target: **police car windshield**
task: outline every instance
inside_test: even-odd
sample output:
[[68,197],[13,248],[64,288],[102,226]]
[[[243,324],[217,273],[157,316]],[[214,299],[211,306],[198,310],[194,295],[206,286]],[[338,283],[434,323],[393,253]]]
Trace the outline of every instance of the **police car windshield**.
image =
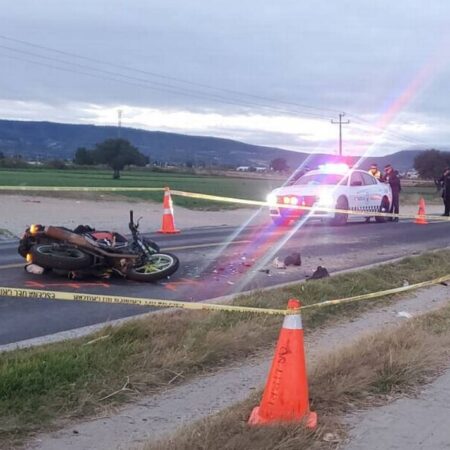
[[343,178],[343,175],[338,174],[321,173],[317,174],[307,174],[303,176],[296,180],[295,185],[335,185],[340,184]]

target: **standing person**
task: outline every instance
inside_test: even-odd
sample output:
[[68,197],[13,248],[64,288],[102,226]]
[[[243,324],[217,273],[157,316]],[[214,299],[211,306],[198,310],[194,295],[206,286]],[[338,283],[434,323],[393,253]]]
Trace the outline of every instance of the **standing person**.
[[[392,204],[390,209],[390,213],[399,214],[399,196],[401,189],[401,185],[399,176],[398,171],[393,169],[393,168],[390,164],[385,166],[385,170],[384,181],[390,185],[392,192]],[[387,219],[394,222],[399,222],[399,217],[391,218]]]
[[439,183],[442,188],[442,196],[444,204],[445,210],[443,216],[449,216],[450,214],[450,168],[447,167],[444,172],[442,176],[439,180]]
[[374,177],[378,180],[381,180],[382,178],[382,174],[380,170],[378,168],[377,164],[373,163],[375,164],[371,164],[370,168],[368,172],[368,173]]
[[[372,163],[374,164],[371,164],[370,168],[367,173],[374,177],[379,181],[383,181],[382,180],[383,177],[381,172],[378,168],[377,164],[376,163]],[[369,223],[371,219],[369,215],[365,220],[366,223]]]

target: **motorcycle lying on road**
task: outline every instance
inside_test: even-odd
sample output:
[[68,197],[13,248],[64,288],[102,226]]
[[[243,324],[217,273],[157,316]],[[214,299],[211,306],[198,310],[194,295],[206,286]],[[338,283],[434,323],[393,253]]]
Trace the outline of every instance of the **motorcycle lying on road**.
[[73,231],[64,227],[54,226],[32,225],[27,228],[19,244],[18,253],[26,259],[28,264],[40,267],[42,271],[51,270],[59,274],[67,275],[72,278],[80,278],[91,275],[105,277],[115,274],[128,279],[137,281],[152,282],[170,276],[178,269],[179,261],[177,257],[169,253],[161,253],[158,245],[149,239],[142,237],[139,232],[139,220],[135,223],[133,217],[133,211],[130,211],[129,228],[131,232],[131,240],[118,233],[107,231],[98,231],[88,226],[79,226]]

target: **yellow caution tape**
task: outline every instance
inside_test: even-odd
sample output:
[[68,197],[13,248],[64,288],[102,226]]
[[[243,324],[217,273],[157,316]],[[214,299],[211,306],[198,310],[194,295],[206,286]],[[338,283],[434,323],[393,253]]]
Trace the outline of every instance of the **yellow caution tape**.
[[450,275],[446,275],[435,279],[422,282],[414,284],[371,293],[363,294],[356,296],[338,299],[334,300],[330,300],[308,305],[302,306],[302,309],[309,309],[311,308],[328,306],[371,299],[378,298],[385,296],[396,294],[421,288],[443,283],[450,280]]
[[[295,310],[249,307],[243,306],[181,301],[158,299],[150,299],[133,297],[91,294],[41,290],[22,288],[0,287],[0,296],[39,299],[71,301],[92,302],[115,304],[124,304],[150,307],[176,308],[180,309],[214,311],[222,311],[246,313],[252,313],[272,315],[285,315],[296,314]],[[446,275],[435,279],[396,288],[344,298],[334,300],[330,300],[303,306],[300,309],[307,309],[328,306],[377,298],[400,293],[438,284],[450,280],[450,275]]]
[[96,192],[94,191],[103,192],[131,192],[136,191],[147,192],[161,192],[165,190],[165,188],[137,187],[91,187],[51,186],[31,186],[22,185],[18,186],[0,186],[0,191],[55,191],[78,192]]
[[449,222],[450,221],[450,217],[435,215],[418,215],[387,213],[379,212],[350,210],[340,209],[322,206],[305,206],[301,205],[273,204],[263,201],[243,199],[198,193],[187,192],[176,190],[170,190],[171,194],[190,198],[194,198],[213,201],[254,206],[290,209],[290,210],[294,210],[316,212],[324,212],[354,215],[366,217],[376,217],[413,219],[417,217],[424,218],[429,220]]
[[[345,214],[364,217],[382,217],[389,218],[410,219],[421,218],[434,221],[450,222],[450,217],[437,215],[401,214],[389,213],[383,212],[348,210],[322,206],[311,206],[278,204],[273,204],[263,201],[236,198],[174,190],[170,190],[171,194],[184,197],[249,206],[272,207],[303,211]],[[92,191],[103,192],[162,192],[166,188],[136,187],[76,187],[34,186],[0,186],[0,191],[45,191],[88,192]]]
[[0,287],[0,296],[9,297],[18,297],[23,298],[72,301],[91,302],[118,304],[172,308],[177,308],[193,310],[228,311],[244,313],[259,313],[273,315],[284,315],[292,313],[288,310],[274,309],[267,309],[251,307],[193,302],[176,301],[159,299],[151,299],[131,297],[91,294],[54,291],[50,291],[21,288]]

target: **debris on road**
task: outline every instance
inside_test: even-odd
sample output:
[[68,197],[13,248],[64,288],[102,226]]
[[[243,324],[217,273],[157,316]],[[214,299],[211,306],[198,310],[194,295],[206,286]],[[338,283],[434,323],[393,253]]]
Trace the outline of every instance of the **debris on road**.
[[273,261],[272,266],[278,269],[286,269],[286,265],[285,265],[284,261],[281,261],[277,256]]
[[287,256],[284,260],[284,264],[287,266],[291,265],[296,266],[301,266],[302,262],[301,261],[301,256],[299,252],[293,252],[293,253]]
[[25,266],[25,269],[28,273],[40,275],[44,273],[44,268],[35,264],[29,264]]
[[319,279],[323,278],[331,276],[330,275],[328,271],[325,267],[322,266],[318,266],[317,268],[311,276],[307,278],[307,281],[314,279]]

